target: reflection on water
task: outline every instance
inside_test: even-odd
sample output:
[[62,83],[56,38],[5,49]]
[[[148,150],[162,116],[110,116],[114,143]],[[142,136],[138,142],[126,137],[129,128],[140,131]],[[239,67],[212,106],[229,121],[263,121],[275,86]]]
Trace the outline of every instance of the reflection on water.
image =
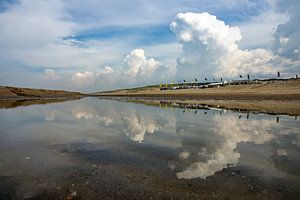
[[0,100],[0,108],[14,108],[22,106],[28,106],[42,104],[47,104],[52,103],[63,102],[76,99],[80,99],[82,97],[72,97],[74,98],[69,97],[71,98],[51,98],[33,99],[19,99],[12,100],[14,99],[6,100]]
[[[177,177],[189,179],[194,178],[205,178],[212,175],[228,166],[235,166],[238,162],[241,155],[240,154],[237,149],[237,145],[242,142],[248,142],[256,144],[262,144],[269,141],[275,137],[271,132],[275,124],[274,120],[253,120],[249,121],[241,120],[235,116],[228,116],[224,117],[216,116],[212,116],[212,123],[216,125],[213,130],[209,132],[209,136],[205,137],[205,141],[201,136],[201,143],[197,147],[193,149],[194,161],[183,171],[177,173]],[[188,143],[186,149],[190,148]],[[193,153],[185,151],[190,155]]]
[[[62,103],[0,110],[0,177],[12,177],[12,181],[17,183],[19,193],[26,197],[31,197],[48,188],[58,187],[56,183],[69,184],[65,177],[65,170],[84,169],[84,171],[105,169],[100,178],[112,168],[115,174],[117,168],[121,174],[137,174],[151,171],[152,182],[144,186],[152,188],[156,179],[171,180],[168,187],[178,188],[182,181],[197,180],[207,181],[211,178],[223,176],[227,169],[237,169],[245,174],[248,168],[247,176],[255,176],[260,173],[266,176],[283,180],[284,184],[291,183],[299,187],[300,167],[300,125],[296,118],[288,116],[274,116],[262,114],[243,113],[205,107],[204,105],[174,105],[168,110],[165,103],[146,105],[125,102],[88,98]],[[90,178],[84,182],[92,183],[97,179]],[[102,168],[93,168],[96,163],[101,163]],[[103,187],[117,184],[108,181]],[[235,178],[227,178],[234,185]],[[291,189],[291,196],[296,195],[295,191]],[[37,182],[42,182],[41,186],[35,187]],[[251,179],[244,180],[248,186]],[[213,183],[205,182],[208,186]],[[58,175],[51,175],[54,171]],[[128,179],[124,177],[121,182]]]

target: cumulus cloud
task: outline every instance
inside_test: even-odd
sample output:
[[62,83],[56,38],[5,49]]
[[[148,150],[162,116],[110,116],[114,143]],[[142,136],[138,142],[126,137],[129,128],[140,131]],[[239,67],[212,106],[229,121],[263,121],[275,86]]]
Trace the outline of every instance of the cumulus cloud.
[[87,85],[91,84],[94,80],[93,81],[95,74],[96,73],[87,71],[85,72],[78,72],[73,74],[71,80],[73,82],[76,84],[81,85]]
[[147,76],[151,76],[157,69],[161,64],[160,63],[160,62],[152,58],[148,59],[145,57],[145,53],[143,49],[136,49],[126,56],[125,60],[127,67],[128,68],[124,70],[124,75],[128,76],[129,78],[129,80],[135,80],[139,77],[147,78]]
[[74,84],[82,86],[87,86],[91,84],[93,84],[99,79],[104,81],[111,78],[107,77],[110,76],[114,71],[111,67],[107,66],[105,66],[103,70],[99,72],[92,72],[88,71],[82,72],[77,72],[72,75],[71,80]]
[[[10,74],[8,79],[2,77],[4,84],[11,83],[15,85],[40,86],[42,81],[47,87],[51,84],[50,88],[76,89],[93,91],[103,89],[110,89],[171,81],[177,70],[177,79],[210,76],[226,76],[231,77],[246,73],[263,75],[276,74],[277,66],[286,66],[285,71],[299,71],[299,28],[297,24],[299,17],[299,2],[294,0],[282,1],[283,0],[270,1],[276,8],[277,13],[263,8],[261,2],[245,1],[218,1],[214,4],[207,1],[200,2],[192,0],[182,3],[169,1],[163,3],[157,0],[145,3],[139,2],[139,8],[134,8],[134,12],[128,12],[113,6],[117,1],[104,2],[90,1],[83,6],[81,1],[73,1],[53,0],[49,1],[37,0],[33,3],[29,0],[20,0],[7,3],[0,13],[0,67]],[[241,29],[228,25],[214,16],[207,13],[179,13],[171,25],[171,29],[179,39],[179,43],[173,40],[167,32],[162,33],[163,37],[156,38],[156,29],[162,30],[161,23],[169,23],[170,18],[180,10],[189,11],[198,11],[201,6],[200,10],[215,13],[225,19],[227,15],[230,23],[236,23],[231,20],[233,12],[241,21],[235,24],[242,24]],[[237,45],[242,43],[242,48],[266,47],[265,40],[269,45],[271,32],[278,23],[282,23],[276,30],[272,52],[264,49],[243,50]],[[120,32],[126,31],[131,32],[117,38],[105,31],[108,25],[116,25]],[[12,68],[16,68],[27,76],[36,75],[29,80],[17,77]],[[26,67],[48,69],[42,76],[34,71],[29,73]],[[137,43],[140,48],[132,51],[120,62],[127,50],[135,48]],[[146,23],[151,32],[143,34],[140,30],[149,30],[139,26]],[[105,69],[104,65],[110,65],[113,72]],[[171,8],[166,10],[170,3],[174,4]],[[132,35],[133,30],[138,30],[136,35]],[[147,43],[150,35],[151,40],[152,44]],[[131,4],[125,3],[129,10]],[[246,33],[245,41],[241,38]],[[286,18],[281,16],[286,16],[290,18],[285,22]],[[55,83],[49,80],[60,80]],[[97,16],[100,9],[102,14]],[[249,23],[248,18],[254,19]],[[70,80],[70,76],[72,81],[68,82],[63,80]],[[119,12],[111,12],[112,9]],[[178,54],[182,54],[177,60]],[[88,90],[85,86],[90,86]]]
[[129,53],[125,58],[125,66],[123,70],[123,78],[126,78],[126,81],[132,82],[147,83],[155,83],[155,81],[161,81],[164,79],[168,79],[170,75],[170,70],[157,60],[153,58],[147,58],[145,55],[145,51],[142,49],[135,49]]
[[158,61],[153,58],[147,58],[143,49],[133,49],[129,54],[125,56],[124,62],[123,62],[120,70],[117,66],[115,70],[107,65],[102,71],[98,72],[93,72],[89,71],[83,72],[77,72],[72,75],[71,81],[78,85],[85,86],[93,84],[98,84],[100,85],[106,83],[115,84],[114,86],[118,85],[127,86],[133,86],[137,84],[147,84],[156,83],[159,81],[164,81],[168,80],[171,76],[172,70],[168,68]]
[[271,62],[276,58],[271,52],[264,49],[244,50],[240,49],[237,43],[241,40],[242,36],[238,27],[232,27],[219,20],[214,16],[207,13],[179,13],[169,27],[176,35],[179,41],[183,46],[181,57],[178,58],[177,65],[177,74],[178,78],[195,78],[195,76],[202,76],[235,77],[241,74],[266,74],[275,73],[276,69]]
[[60,77],[60,75],[56,74],[55,70],[51,69],[45,69],[44,71],[44,75],[45,79],[54,80],[58,80]]

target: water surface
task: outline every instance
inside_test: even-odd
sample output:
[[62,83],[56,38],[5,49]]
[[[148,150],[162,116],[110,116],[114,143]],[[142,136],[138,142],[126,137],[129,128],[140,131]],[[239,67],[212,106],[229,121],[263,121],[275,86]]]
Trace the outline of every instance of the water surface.
[[0,199],[147,199],[264,199],[297,199],[300,195],[300,125],[297,117],[235,112],[211,108],[191,107],[173,107],[138,104],[130,102],[87,98],[79,100],[6,109],[0,109]]

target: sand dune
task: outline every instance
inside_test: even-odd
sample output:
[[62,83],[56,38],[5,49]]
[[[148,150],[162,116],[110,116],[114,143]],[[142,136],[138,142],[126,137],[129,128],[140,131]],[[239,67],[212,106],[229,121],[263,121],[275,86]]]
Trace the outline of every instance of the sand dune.
[[78,92],[72,92],[61,90],[51,90],[41,89],[21,88],[4,86],[0,86],[0,99],[33,99],[44,98],[48,98],[77,97],[82,96],[84,95]]

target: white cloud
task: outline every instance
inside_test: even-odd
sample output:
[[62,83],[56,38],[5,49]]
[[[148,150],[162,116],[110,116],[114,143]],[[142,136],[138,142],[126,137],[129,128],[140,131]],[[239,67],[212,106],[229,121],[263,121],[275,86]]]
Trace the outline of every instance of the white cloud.
[[109,40],[103,41],[99,40],[95,41],[91,40],[81,41],[76,40],[74,37],[81,28],[82,24],[75,22],[66,9],[66,5],[64,1],[58,0],[47,1],[37,0],[33,3],[29,0],[20,0],[9,7],[4,11],[0,13],[0,59],[8,61],[12,63],[17,62],[32,67],[59,68],[93,68],[101,66],[108,62],[113,62],[123,54],[120,49],[124,48],[121,43]]
[[159,67],[160,63],[152,58],[148,59],[145,57],[145,53],[143,49],[136,49],[126,56],[125,60],[127,67],[124,72],[125,75],[128,76],[130,81],[134,81],[138,76],[147,76],[153,74],[158,67]]
[[102,71],[96,74],[99,76],[102,76],[108,74],[115,72],[114,71],[111,67],[107,66],[105,66],[103,71]]
[[122,69],[118,69],[121,67],[115,67],[115,69],[107,66],[100,72],[93,72],[89,71],[83,72],[77,72],[72,75],[71,81],[76,84],[81,86],[85,86],[93,84],[97,84],[100,86],[105,83],[109,83],[115,86],[133,86],[139,84],[147,84],[156,83],[159,81],[170,78],[171,70],[158,61],[153,58],[147,58],[143,49],[134,49],[126,56],[122,65]]
[[135,83],[135,82],[142,83],[155,83],[155,81],[161,80],[168,77],[170,72],[167,70],[169,70],[158,61],[153,58],[147,58],[143,49],[136,49],[132,51],[131,52],[131,53],[127,55],[124,61],[125,61],[125,67],[123,70],[123,75],[126,80],[124,81]]
[[82,85],[86,85],[90,84],[95,80],[93,80],[95,76],[95,74],[96,73],[87,71],[85,72],[78,72],[72,75],[71,81],[75,83],[76,84]]
[[241,40],[242,36],[238,27],[231,27],[215,17],[207,13],[179,13],[171,24],[170,27],[184,47],[181,56],[178,60],[177,67],[177,74],[178,78],[193,78],[201,76],[236,77],[240,74],[252,74],[267,75],[271,73],[274,74],[277,69],[272,65],[272,61],[276,58],[272,53],[264,49],[245,50],[241,50],[238,46],[237,42]]
[[106,81],[108,79],[112,80],[109,77],[114,71],[111,67],[107,66],[105,66],[103,70],[99,72],[92,72],[88,71],[82,72],[77,72],[72,75],[71,80],[74,84],[81,86],[87,86],[93,84],[98,80]]
[[[278,66],[288,66],[285,71],[298,71],[300,49],[298,37],[297,14],[298,3],[294,1],[269,1],[276,9],[262,11],[261,2],[230,0],[212,2],[208,1],[188,0],[184,2],[176,2],[169,0],[163,2],[158,0],[150,1],[130,0],[125,3],[117,0],[100,2],[93,0],[87,2],[80,0],[53,0],[49,1],[37,0],[33,3],[29,0],[19,0],[8,4],[0,13],[0,65],[5,73],[9,73],[9,78],[2,78],[1,83],[32,87],[58,88],[71,90],[94,91],[102,89],[114,89],[120,87],[136,86],[146,84],[156,84],[162,81],[170,81],[174,76],[178,67],[177,78],[195,78],[195,76],[215,76],[219,75],[235,76],[239,73],[270,73],[277,70],[271,64]],[[151,32],[154,27],[161,28],[163,24],[169,23],[176,13],[190,11],[198,12],[203,11],[209,11],[225,19],[234,11],[245,11],[245,16],[239,12],[235,14],[241,22],[228,22],[240,25],[240,30],[236,27],[231,27],[210,15],[200,17],[195,15],[189,18],[187,14],[179,14],[175,20],[178,26],[175,32],[181,42],[171,41],[162,37],[152,39],[156,32]],[[241,48],[266,47],[272,42],[271,35],[278,23],[284,23],[278,27],[275,35],[274,50],[276,56],[266,50],[241,50]],[[137,33],[118,37],[100,32],[109,28],[132,33],[138,29]],[[128,54],[125,60],[121,61],[127,50],[136,48],[137,43],[142,48]],[[259,12],[257,17],[251,16],[251,21],[245,20],[249,11]],[[55,71],[36,74],[35,68],[51,69]],[[105,73],[105,65],[113,66],[113,72]],[[22,71],[22,79],[17,75],[12,68]],[[148,30],[149,27],[151,33],[142,34],[139,30]],[[153,37],[149,44],[149,35]],[[30,73],[26,68],[34,69]],[[69,80],[72,75],[71,83],[64,80]],[[288,15],[290,20],[284,21]],[[90,38],[90,33],[96,36]],[[181,51],[181,57],[176,60]],[[130,5],[139,5],[134,8]],[[30,76],[30,80],[25,78]]]
[[58,80],[60,77],[60,75],[57,75],[55,71],[56,70],[50,69],[45,69],[44,71],[44,75],[45,79],[54,80]]
[[64,13],[64,6],[61,0],[44,1],[38,0],[33,3],[29,0],[20,0],[12,6],[7,10],[0,13],[0,23],[1,27],[0,32],[1,36],[0,40],[1,44],[5,47],[14,47],[21,48],[28,47],[28,49],[41,46],[46,43],[55,41],[58,38],[68,36],[72,33],[76,26],[76,24],[69,20],[69,16]]
[[160,61],[160,62],[164,63],[165,66],[169,68],[170,75],[171,77],[175,77],[176,71],[176,59],[180,53],[182,49],[182,45],[179,43],[175,41],[174,42],[168,43],[161,43],[154,45],[148,46],[143,46],[143,49],[149,54],[155,57],[159,57]]

